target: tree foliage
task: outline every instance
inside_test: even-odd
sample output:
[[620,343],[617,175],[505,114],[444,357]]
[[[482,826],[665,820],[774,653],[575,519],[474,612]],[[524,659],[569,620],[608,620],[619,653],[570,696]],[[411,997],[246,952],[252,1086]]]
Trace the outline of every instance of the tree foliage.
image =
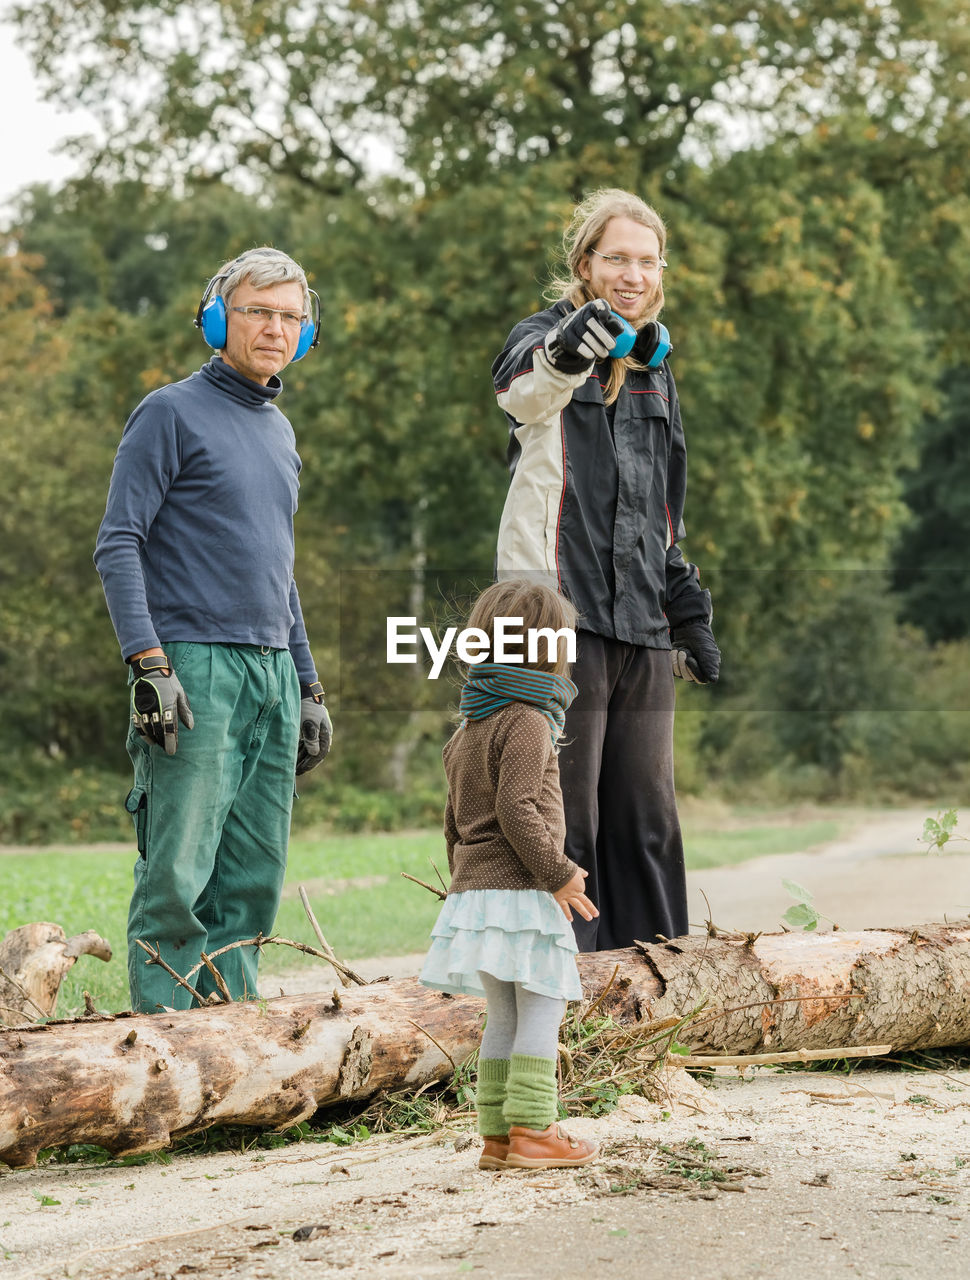
[[913,517],[901,537],[895,555],[895,582],[903,600],[903,616],[935,641],[962,639],[970,633],[970,559],[967,552],[970,538],[970,368],[962,366],[954,370],[944,381],[945,400],[942,410],[926,423],[919,466],[907,474],[906,496]]
[[757,143],[798,135],[819,119],[861,112],[881,131],[938,132],[947,109],[966,101],[967,18],[960,0],[861,4],[856,0],[759,1],[740,8],[728,0],[515,0],[302,0],[32,0],[12,7],[26,46],[63,100],[84,102],[100,119],[105,136],[100,158],[111,157],[119,169],[167,165],[176,173],[287,175],[332,194],[365,181],[375,145],[419,185],[476,182],[486,168],[566,156],[575,164],[607,152],[636,179],[660,172],[687,153],[723,145],[740,130]]
[[[689,718],[690,741],[722,762],[745,737],[741,717],[757,705],[765,680],[811,682],[773,711],[769,756],[834,777],[871,740],[841,713],[871,709],[873,680],[850,678],[866,626],[845,635],[855,596],[875,621],[883,655],[918,643],[896,635],[882,575],[907,519],[902,477],[918,463],[922,423],[936,424],[909,500],[941,511],[957,558],[962,517],[956,486],[941,500],[965,388],[944,384],[954,411],[940,409],[939,377],[969,362],[970,195],[964,167],[970,28],[961,3],[728,3],[724,0],[518,0],[514,3],[364,0],[240,3],[235,0],[35,0],[13,8],[22,36],[55,96],[85,102],[102,121],[103,137],[80,144],[88,174],[58,191],[37,187],[22,195],[0,274],[5,304],[0,334],[11,377],[0,441],[5,609],[0,631],[0,740],[108,760],[120,750],[121,676],[90,555],[116,443],[126,416],[149,389],[191,372],[207,355],[191,322],[205,280],[228,258],[253,244],[276,243],[302,261],[324,302],[320,348],[287,372],[281,406],[294,422],[305,467],[298,524],[298,577],[317,661],[343,724],[333,770],[362,785],[435,761],[453,690],[384,663],[383,618],[420,612],[450,623],[462,597],[488,577],[506,484],[504,422],[495,405],[488,368],[514,321],[540,305],[561,228],[577,195],[600,184],[634,187],[658,207],[670,226],[666,313],[689,443],[688,550],[712,588],[725,660],[721,689]],[[846,591],[847,572],[875,571],[866,592]],[[946,559],[966,616],[967,583]]]

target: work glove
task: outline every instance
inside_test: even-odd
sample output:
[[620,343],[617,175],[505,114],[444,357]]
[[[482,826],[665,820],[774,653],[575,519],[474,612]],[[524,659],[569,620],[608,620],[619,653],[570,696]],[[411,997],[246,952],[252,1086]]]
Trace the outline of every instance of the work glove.
[[328,754],[331,746],[333,729],[331,719],[323,700],[324,691],[319,681],[309,685],[301,684],[300,731],[295,774],[300,775],[316,767]]
[[721,656],[708,619],[698,616],[674,626],[670,630],[673,670],[676,677],[700,684],[714,683],[718,680]]
[[135,677],[131,687],[132,722],[138,733],[148,742],[162,747],[167,755],[174,755],[177,749],[179,719],[187,729],[193,729],[194,719],[187,696],[179,680],[165,655],[154,655],[131,660],[130,665]]
[[546,357],[555,368],[564,373],[580,373],[594,361],[608,357],[624,327],[622,320],[614,314],[604,299],[594,299],[562,318],[556,326],[545,335],[544,346]]

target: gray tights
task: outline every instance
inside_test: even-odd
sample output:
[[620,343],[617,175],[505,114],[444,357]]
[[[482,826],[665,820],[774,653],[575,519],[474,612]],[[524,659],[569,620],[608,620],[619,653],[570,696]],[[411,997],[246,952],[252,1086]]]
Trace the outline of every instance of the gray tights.
[[508,1059],[512,1054],[556,1060],[558,1054],[559,1027],[565,1012],[566,1000],[542,995],[526,990],[521,984],[502,981],[480,970],[478,975],[487,996],[487,1024],[483,1034],[480,1057],[490,1059]]

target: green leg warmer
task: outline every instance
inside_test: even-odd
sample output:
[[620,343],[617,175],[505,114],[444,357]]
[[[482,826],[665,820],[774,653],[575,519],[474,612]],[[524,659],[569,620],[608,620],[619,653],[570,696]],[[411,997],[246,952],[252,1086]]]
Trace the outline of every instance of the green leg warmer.
[[510,1060],[504,1115],[507,1124],[542,1130],[546,1128],[558,1118],[557,1095],[556,1060],[513,1054]]
[[497,1059],[479,1058],[475,1093],[478,1122],[478,1133],[484,1136],[498,1136],[508,1133],[509,1123],[503,1116],[503,1107],[506,1097],[506,1089],[510,1066],[509,1059]]

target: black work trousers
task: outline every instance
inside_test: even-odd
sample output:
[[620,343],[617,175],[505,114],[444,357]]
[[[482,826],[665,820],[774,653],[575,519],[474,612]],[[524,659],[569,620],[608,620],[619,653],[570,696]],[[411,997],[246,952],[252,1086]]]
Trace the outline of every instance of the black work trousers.
[[673,761],[674,688],[670,652],[634,645],[578,630],[577,659],[570,674],[580,691],[567,712],[559,762],[565,813],[567,855],[588,872],[586,891],[599,908],[599,918],[587,922],[574,913],[573,926],[580,951],[608,950],[630,946],[634,940],[656,943],[658,934],[675,938],[688,932],[684,853],[674,788]]

